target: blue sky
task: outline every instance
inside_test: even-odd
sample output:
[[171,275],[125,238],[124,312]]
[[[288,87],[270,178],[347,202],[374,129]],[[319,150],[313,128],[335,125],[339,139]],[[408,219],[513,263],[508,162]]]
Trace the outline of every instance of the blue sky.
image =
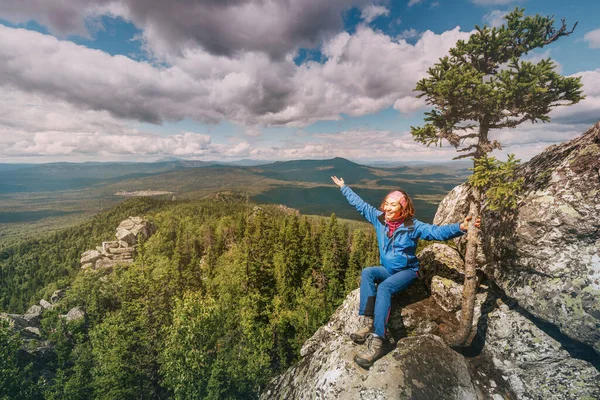
[[286,0],[278,1],[240,0],[225,2],[204,1],[114,0],[47,0],[42,4],[33,0],[10,0],[0,4],[0,128],[0,162],[109,161],[150,161],[172,155],[189,159],[232,161],[246,158],[268,160],[344,157],[358,162],[418,160],[445,161],[457,155],[452,147],[427,148],[411,140],[410,127],[422,124],[425,105],[414,97],[414,84],[459,39],[466,39],[475,25],[501,25],[504,13],[523,6],[527,15],[540,14],[566,18],[569,25],[579,21],[574,34],[528,56],[532,61],[551,56],[562,74],[581,76],[587,98],[576,106],[555,110],[552,124],[523,125],[516,130],[494,133],[505,146],[498,156],[511,152],[526,161],[549,145],[578,136],[600,117],[600,3],[595,1],[425,0],[380,1],[348,0]]

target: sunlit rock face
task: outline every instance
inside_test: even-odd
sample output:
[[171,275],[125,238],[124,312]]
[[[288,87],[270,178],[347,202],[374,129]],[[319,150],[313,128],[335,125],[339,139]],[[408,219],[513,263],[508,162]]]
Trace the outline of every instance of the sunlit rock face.
[[109,269],[119,265],[132,264],[138,240],[147,240],[156,230],[155,226],[150,222],[136,216],[122,221],[117,228],[115,236],[117,240],[104,242],[95,249],[85,251],[81,256],[81,268],[85,270]]
[[[261,399],[439,399],[563,399],[600,398],[600,373],[594,365],[600,359],[591,351],[558,333],[531,320],[529,314],[514,303],[505,303],[499,296],[503,295],[482,284],[477,295],[473,328],[474,339],[472,345],[464,350],[465,356],[447,347],[437,335],[445,324],[447,330],[455,328],[460,309],[451,315],[441,307],[448,302],[455,303],[460,300],[461,294],[440,287],[434,283],[443,279],[447,286],[462,288],[458,282],[435,275],[431,280],[431,297],[424,293],[424,282],[418,282],[409,290],[395,296],[390,317],[390,339],[396,348],[374,364],[368,371],[353,363],[353,356],[364,349],[364,345],[358,345],[349,340],[349,334],[361,327],[362,321],[358,316],[359,290],[351,292],[326,325],[322,326],[303,346],[300,361],[271,382],[262,392]],[[449,297],[438,304],[435,300],[444,293]]]
[[[397,348],[379,360],[368,370],[363,369],[353,362],[353,356],[365,346],[353,343],[348,336],[352,331],[360,327],[361,321],[357,315],[358,301],[358,289],[351,293],[325,326],[321,327],[304,345],[301,352],[303,356],[300,362],[272,382],[262,393],[261,399],[391,399],[438,398],[443,394],[445,399],[475,399],[476,395],[465,360],[461,355],[448,348],[439,337],[429,334],[401,338],[397,343]],[[402,311],[396,307],[396,312]]]
[[[550,147],[528,162],[519,167],[518,176],[525,178],[524,189],[516,211],[501,214],[484,211],[482,229],[483,245],[481,260],[484,271],[510,297],[515,299],[521,307],[536,316],[557,326],[561,332],[574,339],[590,345],[600,355],[600,121],[584,134],[568,142]],[[458,221],[466,215],[468,189],[463,185],[456,188],[442,201],[434,220],[437,225]],[[464,238],[458,247],[464,249]]]

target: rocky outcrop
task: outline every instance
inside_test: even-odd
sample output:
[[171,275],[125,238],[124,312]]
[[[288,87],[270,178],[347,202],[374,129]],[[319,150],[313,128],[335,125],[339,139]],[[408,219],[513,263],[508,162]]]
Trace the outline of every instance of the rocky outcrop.
[[132,263],[135,251],[136,245],[141,238],[148,239],[155,231],[154,225],[140,217],[131,217],[121,222],[117,228],[115,236],[117,240],[104,242],[95,249],[85,251],[81,256],[80,260],[82,269],[95,269],[111,268],[117,265],[128,264]]
[[[52,379],[52,373],[46,367],[56,361],[56,354],[53,343],[47,340],[44,336],[41,321],[47,311],[55,309],[66,295],[66,289],[54,291],[49,300],[41,299],[38,304],[31,306],[25,314],[12,314],[0,313],[0,320],[7,321],[9,328],[19,333],[24,343],[21,351],[25,358],[37,365]],[[140,240],[149,238],[155,231],[154,226],[149,222],[139,217],[130,217],[120,223],[117,229],[116,241],[104,242],[94,250],[89,250],[83,253],[80,260],[84,269],[93,269],[110,268],[118,264],[125,264],[133,262],[133,258],[136,246]],[[73,307],[66,313],[58,316],[66,323],[87,323],[87,315],[83,307]]]
[[[353,356],[363,348],[350,341],[347,335],[361,327],[362,320],[357,316],[359,291],[352,292],[326,325],[320,328],[302,347],[300,361],[285,373],[272,381],[262,393],[262,399],[295,399],[314,398],[327,399],[450,398],[473,399],[563,399],[600,398],[599,374],[600,359],[588,348],[568,339],[554,328],[537,320],[495,288],[482,284],[476,302],[472,344],[462,355],[448,348],[437,335],[456,328],[461,311],[456,309],[462,295],[461,274],[453,268],[457,261],[453,255],[456,250],[442,244],[435,244],[436,253],[427,247],[421,254],[423,276],[432,274],[429,288],[424,278],[393,299],[392,311],[389,324],[390,340],[397,348],[378,361],[367,371],[353,363]],[[441,260],[447,260],[449,264],[443,265]]]
[[[572,141],[551,147],[518,168],[518,176],[525,178],[524,191],[515,213],[497,214],[485,211],[482,232],[483,243],[482,266],[485,272],[508,296],[516,300],[521,307],[537,317],[558,327],[562,333],[591,346],[600,354],[600,121],[586,133]],[[434,220],[437,225],[460,220],[467,212],[466,207],[467,187],[463,185],[456,188],[442,201]]]
[[[24,339],[28,340],[35,339],[40,339],[41,335],[40,330],[41,327],[40,322],[45,311],[54,309],[58,301],[63,297],[64,290],[56,290],[51,297],[51,303],[42,298],[39,303],[30,307],[25,314],[14,314],[0,313],[0,318],[8,323],[9,328],[13,329],[20,332]],[[67,315],[60,316],[67,319]],[[31,348],[35,346],[28,346]],[[72,309],[69,314],[73,311]]]
[[369,370],[364,370],[353,362],[354,354],[362,348],[348,339],[348,335],[360,325],[361,321],[356,315],[358,300],[358,289],[350,294],[344,303],[334,314],[328,324],[319,329],[312,338],[305,343],[301,351],[303,357],[300,362],[269,384],[262,394],[261,399],[306,399],[310,398],[329,399],[392,399],[435,398],[442,394],[448,399],[476,399],[475,393],[464,358],[447,347],[439,337],[432,335],[406,337],[399,340],[396,349],[381,359]]

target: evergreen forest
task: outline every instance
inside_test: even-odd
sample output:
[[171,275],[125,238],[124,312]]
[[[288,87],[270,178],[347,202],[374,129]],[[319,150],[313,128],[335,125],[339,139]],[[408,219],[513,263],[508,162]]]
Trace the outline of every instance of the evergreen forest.
[[[53,356],[43,363],[24,357],[23,341],[4,325],[0,330],[0,398],[51,399],[255,399],[269,380],[286,369],[298,359],[302,343],[324,324],[350,291],[357,288],[363,266],[378,264],[378,252],[374,232],[368,224],[321,217],[303,216],[291,209],[274,205],[257,205],[245,198],[228,195],[206,200],[184,201],[163,201],[141,198],[129,200],[81,225],[46,237],[17,244],[3,250],[0,256],[0,304],[3,311],[24,313],[28,306],[50,296],[55,289],[68,288],[66,296],[54,309],[43,314],[42,333],[53,342]],[[134,264],[96,271],[81,271],[79,261],[82,252],[112,238],[120,220],[134,215],[144,216],[157,227],[156,234],[137,246]],[[87,313],[85,320],[67,322],[58,316],[76,306],[82,307]]]

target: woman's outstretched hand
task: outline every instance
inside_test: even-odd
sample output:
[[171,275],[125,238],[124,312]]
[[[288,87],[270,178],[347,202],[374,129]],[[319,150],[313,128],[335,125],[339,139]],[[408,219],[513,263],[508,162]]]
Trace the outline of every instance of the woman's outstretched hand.
[[331,176],[332,179],[334,183],[340,187],[340,188],[345,185],[343,178],[339,178],[336,176]]
[[[472,218],[471,214],[464,219],[464,221],[460,223],[460,228],[463,232],[467,232],[468,230],[469,222]],[[481,219],[482,218],[478,217],[474,224],[474,225],[476,228],[480,228]]]

